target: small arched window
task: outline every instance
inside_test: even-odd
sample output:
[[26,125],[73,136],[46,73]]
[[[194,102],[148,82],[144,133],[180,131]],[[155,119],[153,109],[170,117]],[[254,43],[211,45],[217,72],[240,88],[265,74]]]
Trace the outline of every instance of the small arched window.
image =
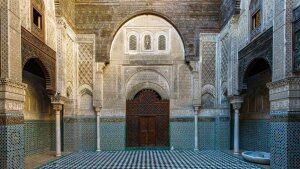
[[166,37],[164,35],[160,35],[158,39],[158,50],[166,50]]
[[151,44],[152,42],[151,36],[149,35],[145,35],[144,38],[144,49],[147,50],[151,50],[152,48]]
[[137,37],[135,35],[131,35],[129,39],[129,50],[137,50]]
[[250,8],[251,24],[251,31],[253,32],[257,32],[261,26],[262,19],[262,15],[261,0],[252,0],[250,4]]

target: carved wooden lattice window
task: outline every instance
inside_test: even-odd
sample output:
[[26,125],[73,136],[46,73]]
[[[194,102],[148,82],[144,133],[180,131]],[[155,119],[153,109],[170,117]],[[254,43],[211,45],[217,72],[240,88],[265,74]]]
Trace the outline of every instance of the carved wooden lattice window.
[[149,35],[145,35],[144,38],[144,49],[147,50],[151,50],[152,46],[151,45],[151,36]]
[[158,41],[158,49],[161,50],[166,50],[166,37],[164,35],[160,35]]
[[293,57],[294,71],[299,73],[300,71],[300,6],[293,11]]
[[135,35],[131,35],[129,39],[129,50],[137,50],[137,37]]
[[262,19],[262,15],[261,0],[252,0],[250,6],[250,15],[251,19],[250,17],[251,27],[251,36],[253,37],[259,33],[260,31]]

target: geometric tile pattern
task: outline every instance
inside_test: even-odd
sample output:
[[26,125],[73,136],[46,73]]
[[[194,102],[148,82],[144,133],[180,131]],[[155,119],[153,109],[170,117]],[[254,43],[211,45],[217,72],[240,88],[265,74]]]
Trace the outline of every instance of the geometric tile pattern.
[[[84,122],[64,122],[64,151],[68,152],[79,151],[91,151],[96,150],[96,122]],[[199,140],[198,138],[199,149],[204,150],[213,150],[217,149],[228,150],[229,148],[230,134],[229,127],[229,122],[223,122],[198,122],[198,130]],[[125,132],[125,122],[104,122],[100,121],[100,127],[101,141],[100,139],[101,150],[125,150]],[[194,122],[170,122],[170,147],[174,146],[173,147],[177,150],[185,150],[194,148]]]
[[[298,169],[300,165],[300,122],[273,122],[272,120],[271,125],[271,168],[281,168]],[[277,114],[281,112],[276,112],[276,114]],[[285,114],[284,111],[283,114]]]
[[41,121],[25,121],[24,124],[24,131],[25,151],[25,156],[27,156],[51,150],[55,150],[53,146],[51,145],[55,145],[55,122]]
[[215,122],[198,122],[198,145],[200,150],[214,150],[215,148],[215,142],[216,144],[215,135],[216,135],[215,130]]
[[97,141],[96,143],[97,138],[96,123],[92,122],[79,122],[80,129],[81,135],[80,150],[88,151],[92,151],[96,150]]
[[257,151],[261,151],[270,152],[270,144],[271,138],[270,131],[271,133],[270,126],[270,120],[241,120],[240,125],[240,148],[244,150]]
[[[205,122],[200,122],[199,120],[198,125],[198,146],[199,150],[230,150],[230,122],[228,121]],[[175,148],[177,150],[183,150],[194,149],[194,124],[193,120],[188,122],[170,122],[170,146]]]
[[125,122],[100,122],[100,130],[101,140],[100,146],[101,144],[101,150],[124,150],[125,148]]
[[171,122],[170,125],[170,144],[171,148],[172,146],[177,150],[190,149],[194,149],[194,122]]
[[80,133],[79,125],[77,125],[77,122],[64,122],[63,129],[63,138],[64,136],[63,143],[64,151],[67,152],[79,151],[80,147],[80,138],[81,140]]
[[64,122],[64,151],[66,152],[79,151],[92,151],[96,150],[96,141],[97,137],[96,132],[96,122]]
[[[97,141],[96,126],[96,122],[64,122],[64,151],[68,152],[79,151],[92,151],[96,150]],[[101,146],[101,150],[125,150],[125,122],[104,122],[100,122]]]
[[136,168],[163,169],[196,169],[194,168],[202,169],[206,169],[210,168],[215,169],[257,169],[261,168],[256,166],[225,153],[220,151],[185,151],[151,150],[146,151],[113,151],[91,152],[80,152],[74,153],[49,163],[39,168],[42,169],[70,169],[79,168],[94,169],[98,168],[115,169],[132,169]]
[[230,148],[230,121],[216,121],[216,139],[215,144],[216,150],[229,150]]
[[3,168],[24,168],[24,127],[21,123],[20,125],[9,125],[5,126],[1,125],[0,128],[0,167]]

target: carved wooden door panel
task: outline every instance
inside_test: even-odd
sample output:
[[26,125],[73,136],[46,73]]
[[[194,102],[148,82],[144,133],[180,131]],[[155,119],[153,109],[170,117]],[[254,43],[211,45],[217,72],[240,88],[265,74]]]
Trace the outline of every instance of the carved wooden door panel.
[[143,147],[151,147],[156,146],[156,120],[155,116],[143,116],[139,118],[140,124],[139,134],[140,142],[140,146]]
[[169,100],[162,100],[160,96],[153,90],[146,89],[141,91],[137,94],[133,100],[127,100],[126,107],[126,147],[169,147]]

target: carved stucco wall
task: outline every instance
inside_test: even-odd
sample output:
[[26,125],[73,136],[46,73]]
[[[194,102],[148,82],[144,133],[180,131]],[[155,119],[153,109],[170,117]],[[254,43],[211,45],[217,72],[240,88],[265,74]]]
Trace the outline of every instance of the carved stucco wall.
[[224,28],[217,37],[216,60],[216,74],[215,78],[216,82],[215,88],[216,86],[216,94],[215,92],[216,98],[216,107],[224,108],[228,108],[229,106],[228,100],[227,97],[229,93],[229,85],[230,81],[229,78],[230,72],[229,74],[230,68],[229,63],[231,60],[231,48],[232,50],[231,41],[232,41],[230,32],[231,20]]
[[[204,105],[203,109],[210,109],[214,108],[216,95],[215,90],[216,65],[216,60],[217,38],[217,34],[205,33],[201,33],[200,36],[200,57],[201,83],[201,103],[203,107]],[[202,114],[207,114],[207,110],[203,110]]]
[[[45,11],[43,19],[45,19],[45,29],[44,27],[45,35],[45,43],[51,48],[56,51],[56,24],[55,9],[54,0],[43,0],[45,7]],[[31,0],[22,0],[21,2],[20,0],[21,12],[21,23],[22,27],[23,27],[29,31],[31,31],[32,18],[31,13]]]
[[292,24],[291,20],[292,16],[293,5],[295,1],[292,0],[288,1],[283,0],[276,3],[275,2],[274,23],[274,57],[273,55],[275,65],[274,63],[273,76],[273,81],[280,80],[286,77],[290,77],[293,76],[293,66],[292,59],[293,61],[292,54]]
[[[242,0],[241,3],[241,10],[239,20],[238,28],[239,40],[238,38],[239,44],[239,49],[241,49],[245,47],[251,41],[250,36],[250,14],[249,7],[251,0]],[[262,32],[269,29],[269,28],[273,26],[274,10],[274,6],[275,0],[262,0],[262,11],[263,9],[262,16]]]
[[[209,30],[215,32],[219,27],[219,14],[220,4],[219,0],[201,1],[181,1],[175,2],[171,0],[161,2],[141,0],[137,1],[115,1],[108,3],[97,1],[92,2],[84,0],[77,0],[75,3],[74,27],[81,33],[97,33],[97,54],[96,61],[109,61],[109,51],[114,35],[123,23],[135,16],[139,14],[146,13],[159,14],[173,22],[180,32],[184,40],[184,45],[186,50],[185,53],[190,59],[195,59],[196,46],[194,37],[202,30],[208,31]],[[67,11],[71,10],[72,6],[70,9],[64,9]]]
[[[184,63],[184,53],[183,44],[180,37],[175,29],[168,22],[161,18],[153,15],[143,15],[131,20],[122,27],[116,35],[112,45],[110,59],[110,64],[106,65],[103,70],[103,110],[101,114],[104,116],[125,116],[125,111],[126,99],[131,99],[139,90],[146,88],[154,89],[164,98],[170,99],[171,103],[171,115],[175,116],[179,115],[184,116],[189,116],[192,112],[192,78],[189,66]],[[146,53],[126,54],[126,42],[127,44],[126,32],[130,29],[142,35],[144,31],[152,32],[154,36],[156,33],[164,30],[168,31],[167,37],[170,48],[170,53],[160,53],[159,51],[155,51]],[[155,37],[153,40],[157,40]]]
[[93,81],[94,83],[93,74],[95,62],[94,61],[95,48],[94,50],[95,39],[94,35],[90,34],[76,34],[64,17],[57,17],[57,58],[58,62],[57,67],[58,75],[57,73],[58,84],[57,88],[60,93],[66,98],[65,105],[65,115],[94,115],[93,100]]

